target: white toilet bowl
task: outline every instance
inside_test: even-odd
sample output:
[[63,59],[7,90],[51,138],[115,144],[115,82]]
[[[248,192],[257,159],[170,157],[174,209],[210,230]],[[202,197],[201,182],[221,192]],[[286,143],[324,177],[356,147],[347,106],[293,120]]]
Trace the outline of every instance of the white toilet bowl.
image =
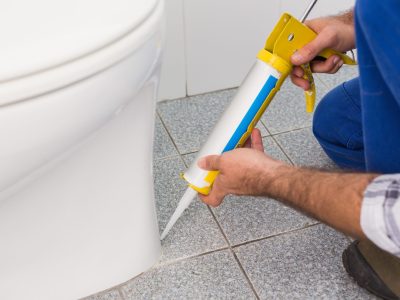
[[146,270],[156,262],[160,253],[160,243],[154,203],[152,169],[152,150],[155,98],[157,89],[163,33],[163,0],[84,0],[61,0],[14,0],[3,3],[0,12],[0,33],[2,45],[0,49],[0,299],[77,299],[119,284]]

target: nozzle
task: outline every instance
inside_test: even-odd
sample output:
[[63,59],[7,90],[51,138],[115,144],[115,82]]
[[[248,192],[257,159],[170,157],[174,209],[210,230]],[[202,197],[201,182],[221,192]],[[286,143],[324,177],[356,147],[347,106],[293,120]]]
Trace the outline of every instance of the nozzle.
[[172,216],[168,222],[164,230],[161,235],[161,240],[163,240],[167,235],[173,226],[183,213],[193,200],[196,197],[197,193],[196,191],[189,187],[185,192]]

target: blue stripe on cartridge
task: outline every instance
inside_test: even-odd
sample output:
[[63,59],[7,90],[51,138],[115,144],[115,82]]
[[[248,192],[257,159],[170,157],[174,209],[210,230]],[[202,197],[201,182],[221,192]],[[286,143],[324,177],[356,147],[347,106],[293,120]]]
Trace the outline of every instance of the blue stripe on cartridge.
[[239,142],[241,138],[247,131],[250,125],[257,113],[260,109],[269,94],[276,85],[278,79],[273,76],[269,76],[269,77],[262,88],[254,101],[246,114],[237,128],[229,141],[223,151],[224,152],[232,150],[236,147]]

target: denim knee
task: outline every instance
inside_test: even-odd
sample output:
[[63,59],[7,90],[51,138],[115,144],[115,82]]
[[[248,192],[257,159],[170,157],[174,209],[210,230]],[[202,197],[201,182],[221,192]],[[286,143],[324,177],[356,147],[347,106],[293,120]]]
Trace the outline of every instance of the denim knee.
[[364,168],[364,157],[361,116],[361,110],[359,106],[359,82],[357,78],[344,83],[327,93],[318,105],[314,114],[313,125],[313,133],[323,149],[330,158],[341,167],[356,169],[360,170]]

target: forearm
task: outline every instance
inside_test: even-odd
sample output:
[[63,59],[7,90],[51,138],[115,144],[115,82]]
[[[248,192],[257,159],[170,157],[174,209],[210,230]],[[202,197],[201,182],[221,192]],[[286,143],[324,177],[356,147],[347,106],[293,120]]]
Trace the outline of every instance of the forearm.
[[282,200],[285,203],[333,227],[354,237],[360,238],[364,237],[360,224],[360,216],[363,193],[367,186],[378,174],[344,173],[325,172],[317,170],[287,166],[281,166],[275,172],[275,176],[267,176],[265,179],[265,189],[267,196]]
[[337,15],[331,17],[336,19],[342,22],[345,24],[349,25],[354,26],[354,8],[353,8],[349,10]]

